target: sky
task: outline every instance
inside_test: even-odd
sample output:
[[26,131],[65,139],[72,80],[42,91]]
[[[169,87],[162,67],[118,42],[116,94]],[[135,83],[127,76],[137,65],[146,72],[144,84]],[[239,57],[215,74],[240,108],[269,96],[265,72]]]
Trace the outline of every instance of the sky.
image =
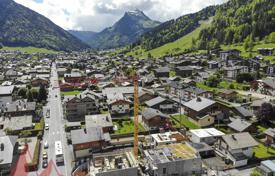
[[161,22],[164,22],[168,20],[177,18],[185,14],[196,12],[207,6],[220,4],[225,2],[228,0],[15,0],[16,2],[25,6],[45,16],[51,20],[56,24],[67,30],[69,29],[78,30],[89,31],[93,31],[97,32],[102,30],[107,27],[111,26],[118,20],[122,17],[125,12],[137,9],[141,10],[149,17],[154,20],[157,20]]

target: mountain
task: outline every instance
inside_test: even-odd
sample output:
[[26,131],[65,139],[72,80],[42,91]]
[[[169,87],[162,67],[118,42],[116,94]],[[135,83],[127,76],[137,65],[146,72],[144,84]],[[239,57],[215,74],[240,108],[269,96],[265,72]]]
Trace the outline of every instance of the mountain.
[[0,43],[6,46],[32,46],[42,48],[46,48],[56,50],[62,50],[66,51],[73,50],[80,50],[85,49],[90,47],[60,27],[56,25],[48,19],[41,15],[21,5],[16,3],[12,0],[1,0],[0,5]]
[[199,38],[198,43],[200,49],[204,49],[215,48],[221,44],[229,45],[235,43],[240,43],[246,41],[250,41],[250,42],[262,40],[266,38],[270,33],[275,32],[275,0],[231,0],[226,3],[220,6],[217,10],[210,27],[201,31]]
[[184,15],[174,20],[172,20],[165,22],[148,32],[142,35],[132,46],[133,47],[139,45],[144,49],[146,50],[150,50],[158,47],[170,42],[173,42],[187,34],[193,31],[200,26],[200,21],[207,20],[209,17],[214,16],[216,10],[216,6],[209,6],[196,13],[195,13]]
[[98,33],[97,32],[89,31],[80,31],[72,30],[68,30],[69,34],[70,33],[82,41],[86,43],[87,43],[92,40],[93,40],[94,36]]
[[120,47],[135,42],[138,37],[144,33],[149,31],[160,24],[160,22],[151,20],[150,18],[146,16],[143,12],[139,10],[134,10],[136,11],[130,11],[125,13],[124,16],[111,27],[105,29],[99,33],[95,35],[94,39],[89,42],[90,46],[93,48],[106,49]]

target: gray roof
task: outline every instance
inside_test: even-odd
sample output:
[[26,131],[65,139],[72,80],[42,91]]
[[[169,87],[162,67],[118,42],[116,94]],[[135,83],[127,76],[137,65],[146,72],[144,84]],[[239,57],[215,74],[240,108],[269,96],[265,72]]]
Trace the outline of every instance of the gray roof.
[[252,125],[252,124],[242,119],[239,118],[235,120],[229,124],[228,125],[229,127],[239,132],[242,132]]
[[275,80],[273,79],[266,79],[261,81],[263,82],[269,86],[273,89],[275,89]]
[[164,118],[168,118],[170,117],[164,114],[158,110],[151,108],[144,108],[146,109],[142,112],[142,116],[146,119],[148,120],[154,117],[159,116]]
[[252,136],[247,132],[242,132],[244,133],[238,133],[230,134],[223,136],[222,137],[222,138],[229,146],[232,150],[236,149],[240,149],[245,148],[257,146],[258,144]]
[[12,85],[10,86],[0,86],[0,95],[11,95],[12,94],[14,90],[14,86]]
[[9,112],[22,111],[34,111],[36,107],[36,103],[34,102],[27,102],[24,100],[20,100],[10,103],[6,104],[6,107],[5,112]]
[[185,89],[184,90],[184,91],[194,93],[196,95],[197,95],[207,92],[206,90],[203,90],[199,88],[191,86],[192,87],[189,87]]
[[4,125],[4,129],[7,128],[11,129],[12,130],[22,130],[24,128],[31,128],[32,126],[32,116],[18,116],[14,117],[0,117],[0,124],[3,124]]
[[268,128],[264,133],[267,135],[272,137],[275,138],[275,128]]
[[86,129],[86,134],[84,129],[71,130],[71,136],[72,144],[80,144],[89,142],[98,141],[104,141],[105,139],[105,137],[103,133],[102,127],[90,127]]
[[17,141],[17,136],[1,136],[0,139],[0,148],[2,144],[4,148],[3,152],[1,149],[0,152],[0,165],[4,164],[8,164],[12,163],[13,157],[13,153],[15,145]]
[[166,99],[163,98],[159,96],[157,97],[145,102],[146,105],[150,107],[151,107],[160,103],[166,100]]
[[235,109],[236,109],[239,114],[240,112],[240,116],[241,115],[244,117],[252,117],[253,115],[253,113],[246,109],[242,107],[235,107]]
[[160,67],[162,68],[155,69],[155,71],[161,73],[166,72],[170,72],[170,68],[168,67]]
[[197,112],[202,110],[216,103],[215,101],[202,97],[198,97],[196,98],[195,98],[185,103],[184,102],[184,106],[189,108],[195,111],[197,111]]
[[102,127],[111,127],[113,126],[112,119],[110,115],[111,114],[99,114],[95,115],[86,115],[85,118],[85,122],[86,128],[97,126]]

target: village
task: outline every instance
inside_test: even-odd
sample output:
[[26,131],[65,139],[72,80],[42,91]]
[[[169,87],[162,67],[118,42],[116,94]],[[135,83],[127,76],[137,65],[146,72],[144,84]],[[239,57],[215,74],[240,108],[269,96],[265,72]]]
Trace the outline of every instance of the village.
[[[156,59],[138,59],[122,54],[111,55],[107,52],[81,52],[46,54],[29,54],[16,51],[0,51],[1,66],[0,71],[0,107],[1,111],[0,122],[0,175],[8,175],[16,173],[20,175],[35,175],[43,173],[54,175],[124,176],[128,175],[135,176],[142,175],[146,176],[191,175],[237,175],[248,176],[255,171],[267,176],[275,174],[275,62],[262,59],[262,56],[274,56],[274,48],[258,48],[258,57],[242,58],[239,50],[213,50],[208,54],[185,54],[177,56],[168,56]],[[138,82],[138,100],[139,104],[138,125],[138,159],[133,155],[134,131],[134,74]]]

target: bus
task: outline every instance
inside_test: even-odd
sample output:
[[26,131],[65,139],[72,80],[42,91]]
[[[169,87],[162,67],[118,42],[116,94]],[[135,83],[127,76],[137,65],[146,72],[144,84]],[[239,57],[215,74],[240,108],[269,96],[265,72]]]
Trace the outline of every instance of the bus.
[[56,162],[57,165],[61,165],[64,164],[64,158],[63,154],[62,145],[61,141],[55,141],[55,148]]

